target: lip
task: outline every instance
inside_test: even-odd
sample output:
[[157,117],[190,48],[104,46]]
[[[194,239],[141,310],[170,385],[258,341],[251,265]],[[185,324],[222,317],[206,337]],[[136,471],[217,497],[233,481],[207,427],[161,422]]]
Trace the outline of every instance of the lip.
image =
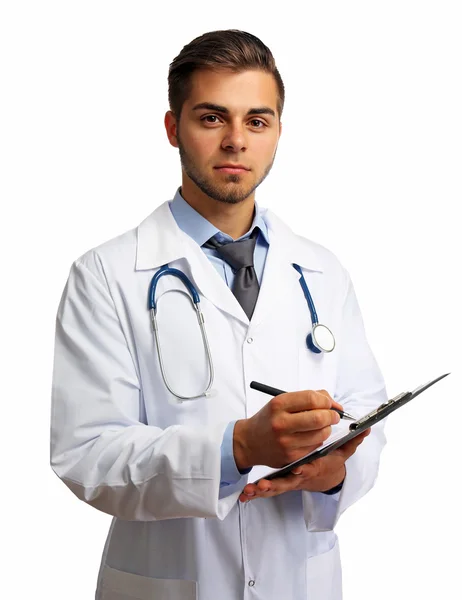
[[220,171],[228,173],[242,173],[251,170],[241,165],[225,164],[214,168]]

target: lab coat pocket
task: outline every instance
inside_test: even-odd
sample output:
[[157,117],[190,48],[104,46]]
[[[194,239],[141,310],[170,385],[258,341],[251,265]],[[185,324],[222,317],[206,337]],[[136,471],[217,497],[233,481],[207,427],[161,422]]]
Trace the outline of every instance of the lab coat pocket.
[[337,538],[333,547],[326,552],[307,559],[306,575],[307,579],[307,588],[308,592],[307,597],[314,600],[342,600],[342,583],[340,557]]
[[141,576],[115,569],[105,566],[102,575],[100,600],[197,600],[197,583],[193,581],[166,579],[159,579]]

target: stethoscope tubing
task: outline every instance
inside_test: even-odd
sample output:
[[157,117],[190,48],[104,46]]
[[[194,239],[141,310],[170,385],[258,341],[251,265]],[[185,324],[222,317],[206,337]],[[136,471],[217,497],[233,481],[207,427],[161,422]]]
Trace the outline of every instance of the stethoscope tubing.
[[316,326],[319,323],[317,313],[310,293],[303,274],[301,267],[293,262],[293,266],[295,269],[301,276],[299,281],[308,304],[309,309],[311,315],[312,327]]
[[[205,327],[205,320],[200,308],[200,298],[196,289],[184,272],[174,268],[169,268],[167,263],[161,267],[157,273],[153,276],[150,284],[148,300],[148,305],[150,312],[155,341],[162,377],[169,392],[174,396],[182,401],[193,400],[206,396],[210,396],[214,378],[214,370],[212,357]],[[180,279],[190,293],[185,295],[187,295],[195,309],[201,332],[203,342],[206,352],[209,369],[209,378],[205,391],[199,394],[192,396],[184,396],[175,392],[169,383],[167,378],[162,354],[157,321],[157,305],[155,297],[157,285],[161,277],[167,275],[171,275]],[[310,350],[316,353],[327,352],[332,351],[335,346],[335,339],[331,331],[325,326],[319,324],[317,313],[310,293],[300,266],[294,263],[293,266],[301,276],[299,281],[308,305],[311,317],[312,325],[312,331],[307,337],[307,345]],[[328,331],[332,338],[333,344],[330,349],[324,349],[317,343],[313,340],[316,328],[323,328]]]
[[[170,268],[165,264],[152,278],[149,291],[149,306],[155,341],[162,377],[167,388],[170,393],[177,398],[183,401],[194,400],[210,394],[214,379],[214,370],[212,357],[205,327],[205,320],[200,307],[200,298],[197,291],[189,279],[184,273],[177,269]],[[160,341],[157,320],[157,305],[155,299],[155,294],[157,285],[160,278],[166,275],[172,275],[178,277],[184,283],[191,295],[186,294],[194,306],[200,328],[203,342],[207,357],[207,361],[209,368],[209,379],[205,391],[193,396],[184,396],[175,392],[169,383],[166,375]]]
[[198,292],[185,273],[184,273],[178,269],[168,267],[168,264],[161,267],[157,273],[156,272],[151,281],[149,293],[149,309],[157,310],[155,295],[156,290],[159,279],[166,274],[178,277],[184,284],[186,286],[192,297],[192,302],[196,305],[200,303],[200,298]]

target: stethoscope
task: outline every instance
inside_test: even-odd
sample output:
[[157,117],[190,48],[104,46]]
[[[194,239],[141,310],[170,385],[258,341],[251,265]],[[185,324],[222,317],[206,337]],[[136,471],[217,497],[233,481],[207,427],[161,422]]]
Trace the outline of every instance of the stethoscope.
[[[168,267],[167,263],[161,267],[151,280],[149,291],[149,307],[159,361],[162,377],[167,388],[172,395],[181,400],[194,400],[203,396],[210,397],[214,378],[213,363],[204,323],[204,317],[201,311],[199,294],[190,280],[181,270]],[[209,376],[205,392],[192,396],[184,396],[175,392],[167,380],[162,355],[157,322],[157,306],[155,298],[157,284],[162,276],[171,275],[180,279],[189,291],[187,295],[190,299],[196,312],[207,357]],[[308,349],[317,354],[332,352],[335,347],[335,337],[328,327],[319,323],[315,306],[304,277],[301,267],[294,263],[293,266],[301,276],[299,281],[308,305],[311,317],[312,331],[307,335],[306,342]]]

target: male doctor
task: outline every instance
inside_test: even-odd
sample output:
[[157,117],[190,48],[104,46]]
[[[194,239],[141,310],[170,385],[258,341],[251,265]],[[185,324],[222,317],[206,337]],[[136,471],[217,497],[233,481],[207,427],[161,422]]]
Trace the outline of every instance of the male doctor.
[[[360,313],[349,275],[330,251],[292,232],[278,217],[255,203],[255,191],[271,170],[281,132],[284,87],[270,50],[256,37],[246,32],[231,30],[206,33],[185,46],[169,67],[169,109],[164,118],[169,143],[179,150],[183,179],[172,200],[161,204],[136,228],[89,251],[74,262],[58,309],[53,380],[51,454],[52,468],[77,497],[114,517],[103,554],[96,594],[98,600],[272,600],[338,600],[342,597],[339,550],[334,529],[340,514],[373,486],[384,441],[381,423],[324,458],[295,470],[289,477],[251,483],[267,470],[284,466],[318,447],[340,425],[336,407],[360,416],[386,400],[383,379],[367,343]],[[211,361],[188,288],[178,276],[160,276],[155,293],[159,347],[156,343],[148,304],[151,281],[164,265],[184,273],[198,292]],[[300,283],[304,277],[320,319],[336,336],[332,352],[312,352],[305,341],[312,328],[312,318]],[[273,398],[250,388],[252,379],[289,391]],[[307,202],[302,183],[291,203]],[[213,365],[212,393],[204,395],[211,375]]]

